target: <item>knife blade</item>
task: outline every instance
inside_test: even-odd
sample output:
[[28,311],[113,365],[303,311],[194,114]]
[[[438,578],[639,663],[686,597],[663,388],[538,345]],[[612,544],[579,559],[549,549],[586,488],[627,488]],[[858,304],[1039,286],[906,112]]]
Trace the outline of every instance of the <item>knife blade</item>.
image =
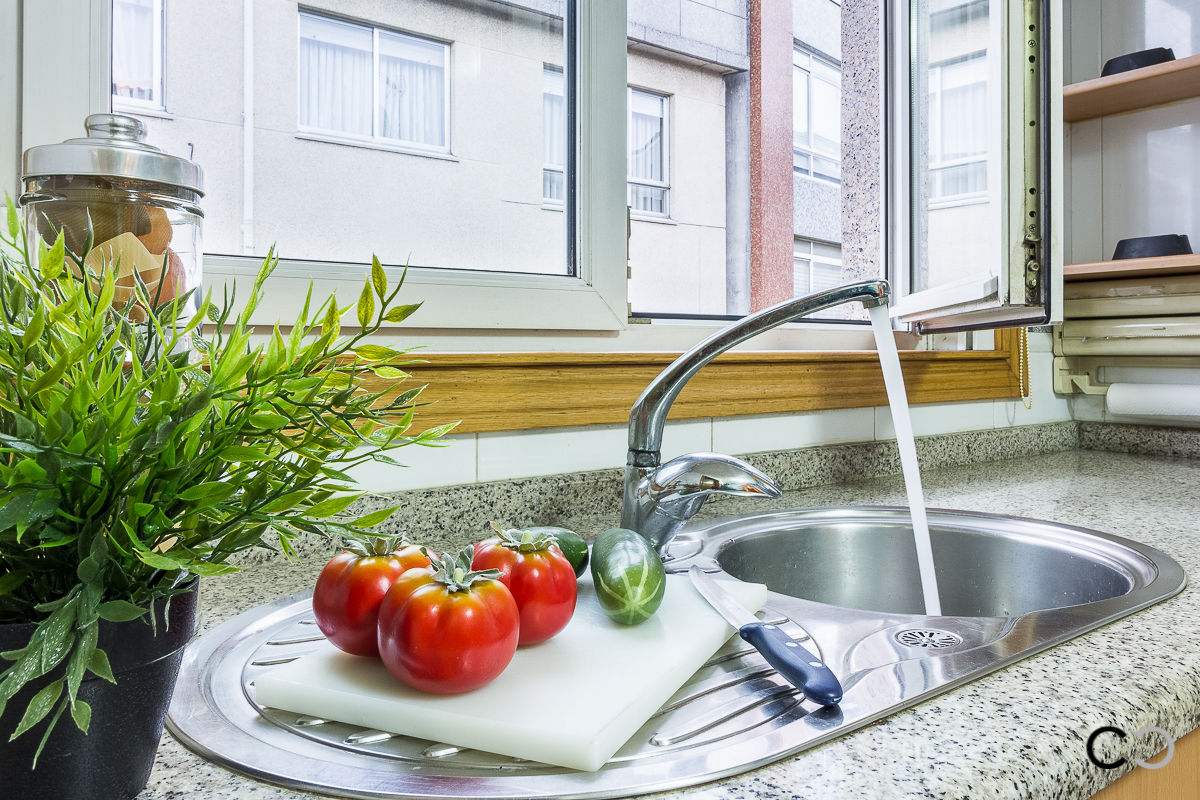
[[842,699],[843,689],[838,679],[822,661],[789,636],[778,626],[761,621],[737,601],[710,576],[694,564],[688,571],[692,583],[705,600],[735,628],[743,639],[756,648],[778,673],[803,692],[806,697],[823,706],[836,706]]

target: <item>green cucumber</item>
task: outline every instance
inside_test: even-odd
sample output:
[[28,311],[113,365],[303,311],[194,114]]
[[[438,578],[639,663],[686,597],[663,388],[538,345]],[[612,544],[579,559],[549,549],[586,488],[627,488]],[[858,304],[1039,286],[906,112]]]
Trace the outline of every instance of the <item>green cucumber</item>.
[[633,530],[613,528],[602,532],[595,540],[592,547],[590,568],[597,596],[604,612],[616,622],[627,625],[639,624],[654,615],[661,603],[666,589],[666,574],[660,556],[647,541]]
[[534,535],[545,534],[552,536],[556,544],[573,567],[576,577],[580,577],[587,568],[589,560],[588,546],[585,540],[573,531],[561,527],[546,526],[529,528]]

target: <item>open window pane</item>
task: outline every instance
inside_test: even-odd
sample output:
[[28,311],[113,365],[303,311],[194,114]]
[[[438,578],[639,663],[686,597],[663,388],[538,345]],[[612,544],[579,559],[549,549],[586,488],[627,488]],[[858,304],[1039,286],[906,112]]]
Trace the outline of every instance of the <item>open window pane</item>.
[[[261,257],[272,247],[287,262],[280,276],[358,279],[373,253],[386,265],[571,276],[567,247],[568,192],[566,109],[574,90],[562,84],[566,54],[561,2],[539,12],[497,0],[433,0],[419,4],[322,0],[319,10],[290,3],[166,3],[165,24],[173,48],[167,66],[172,119],[143,115],[149,140],[176,154],[193,157],[206,171],[205,243],[210,255]],[[114,20],[133,19],[162,0],[114,0]],[[125,31],[144,30],[145,22],[114,25],[114,67],[120,64]],[[147,71],[131,66],[113,70],[115,76]],[[243,91],[248,60],[254,92]],[[554,89],[548,89],[547,66],[557,70]],[[196,70],[198,63],[222,64],[222,69]]]
[[119,108],[140,108],[160,110],[164,109],[163,74],[163,11],[162,0],[113,0],[112,17],[113,42],[112,53],[112,92],[114,104]]

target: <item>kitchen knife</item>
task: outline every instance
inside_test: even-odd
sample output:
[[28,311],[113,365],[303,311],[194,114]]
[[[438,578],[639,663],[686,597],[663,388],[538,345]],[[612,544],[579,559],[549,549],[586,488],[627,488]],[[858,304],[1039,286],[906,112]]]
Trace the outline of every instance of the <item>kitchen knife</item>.
[[736,600],[711,577],[694,564],[688,572],[693,584],[706,601],[734,627],[742,638],[756,648],[778,673],[803,692],[807,698],[823,706],[837,705],[842,700],[843,690],[838,679],[826,665],[775,625],[762,622]]

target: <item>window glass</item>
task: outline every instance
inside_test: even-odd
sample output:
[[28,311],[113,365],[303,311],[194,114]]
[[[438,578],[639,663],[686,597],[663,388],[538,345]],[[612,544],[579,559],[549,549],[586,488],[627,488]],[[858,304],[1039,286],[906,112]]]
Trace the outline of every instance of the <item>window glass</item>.
[[163,69],[162,0],[113,0],[112,92],[114,104],[118,107],[156,109],[164,109],[163,86]]
[[842,278],[842,254],[840,245],[817,242],[797,237],[795,241],[793,262],[794,293],[798,296],[834,288],[845,282]]
[[841,81],[840,68],[798,46],[793,53],[793,168],[796,173],[839,184],[841,176]]
[[[167,3],[164,20],[171,48],[166,69],[172,119],[142,115],[150,141],[176,155],[189,156],[206,170],[205,243],[209,255],[264,256],[272,246],[300,277],[357,278],[374,253],[387,265],[559,275],[570,275],[566,238],[568,209],[546,207],[545,198],[560,202],[567,194],[564,88],[565,41],[560,2],[543,13],[498,0],[432,0],[420,3],[362,3],[351,0],[315,0],[299,10],[295,3]],[[151,47],[146,26],[114,24],[114,67],[125,51],[143,53]],[[140,8],[161,0],[114,0],[114,20],[121,20],[126,6]],[[247,56],[255,91],[242,91]],[[551,90],[546,65],[560,67]],[[247,43],[244,34],[250,22],[255,36]],[[140,31],[131,46],[125,34]]]
[[370,28],[307,13],[300,12],[299,82],[299,125],[311,128],[367,136],[372,136],[374,123],[373,34]]
[[628,134],[629,156],[629,205],[634,213],[664,216],[668,215],[667,194],[666,110],[668,101],[666,97],[638,89],[631,88],[629,92],[629,119]]
[[565,195],[564,173],[566,162],[566,125],[563,86],[564,79],[562,70],[554,67],[545,67],[543,74],[543,151],[544,155],[543,178],[543,201],[550,203],[563,203]]
[[999,70],[993,68],[1000,55],[992,45],[998,20],[992,20],[996,0],[916,0],[913,7],[918,30],[913,44],[912,88],[912,255],[914,292],[1000,272],[1000,204],[989,188],[989,173],[999,174],[999,138],[989,139],[989,134],[1001,128]]

